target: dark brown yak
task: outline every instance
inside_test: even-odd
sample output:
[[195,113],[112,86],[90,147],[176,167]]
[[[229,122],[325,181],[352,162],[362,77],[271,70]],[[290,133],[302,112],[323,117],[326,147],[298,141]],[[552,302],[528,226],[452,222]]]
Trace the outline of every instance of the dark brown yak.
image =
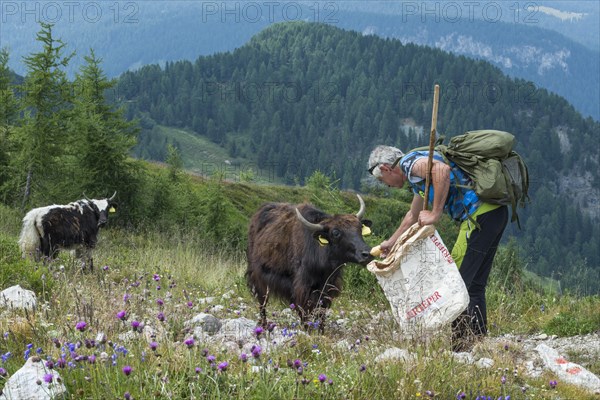
[[330,307],[333,298],[339,294],[342,284],[342,268],[346,262],[351,262],[365,265],[374,258],[370,255],[370,247],[364,242],[362,234],[363,225],[370,226],[371,222],[367,220],[361,220],[365,210],[364,200],[359,195],[360,209],[356,215],[351,214],[329,215],[308,204],[296,205],[284,203],[271,203],[263,205],[251,220],[249,228],[247,257],[248,261],[246,276],[249,287],[259,303],[261,325],[266,326],[266,306],[269,296],[273,295],[295,305],[302,322],[306,325],[311,314],[315,318],[322,333],[326,309]]

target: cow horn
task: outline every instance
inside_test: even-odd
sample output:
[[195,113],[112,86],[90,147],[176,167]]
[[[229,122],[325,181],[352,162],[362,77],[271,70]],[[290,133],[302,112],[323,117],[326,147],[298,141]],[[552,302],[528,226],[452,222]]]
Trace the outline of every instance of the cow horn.
[[109,198],[107,199],[110,201],[111,201],[115,198],[117,191],[115,191],[113,195]]
[[358,193],[357,196],[360,203],[360,208],[357,214],[356,215],[359,220],[362,219],[363,215],[364,215],[366,207],[365,206],[364,200],[362,198]]
[[84,199],[88,201],[92,201],[91,198],[90,200],[84,192],[83,195]]
[[312,231],[316,231],[323,230],[324,226],[320,224],[311,223],[304,218],[298,209],[299,208],[294,209],[296,210],[297,217],[300,221],[304,225],[309,229]]

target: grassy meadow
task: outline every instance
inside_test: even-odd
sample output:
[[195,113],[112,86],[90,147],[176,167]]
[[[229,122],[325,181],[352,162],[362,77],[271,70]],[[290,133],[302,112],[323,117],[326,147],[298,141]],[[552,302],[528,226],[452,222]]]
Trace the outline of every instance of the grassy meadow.
[[[474,351],[495,361],[494,368],[484,369],[459,363],[449,351],[449,331],[427,340],[409,341],[397,336],[387,302],[373,276],[360,266],[347,265],[344,293],[334,302],[324,335],[298,329],[298,319],[286,303],[271,300],[268,319],[276,324],[275,330],[286,330],[290,335],[283,346],[264,347],[244,357],[241,349],[204,343],[187,332],[185,322],[203,311],[221,319],[246,318],[258,321],[258,307],[245,284],[244,237],[233,239],[227,232],[243,236],[247,219],[263,200],[311,201],[327,208],[352,212],[358,203],[352,194],[327,191],[320,198],[309,188],[259,187],[244,183],[226,184],[212,183],[227,200],[224,212],[242,228],[206,233],[210,220],[200,218],[196,230],[191,223],[158,228],[149,222],[132,226],[114,222],[100,232],[100,242],[94,254],[95,271],[83,273],[67,252],[47,266],[21,259],[17,244],[21,215],[17,210],[0,205],[0,290],[16,284],[35,291],[39,302],[35,312],[2,311],[0,347],[4,376],[0,376],[0,390],[29,356],[36,356],[58,371],[71,399],[295,399],[594,399],[589,392],[560,381],[553,388],[549,383],[556,378],[547,372],[537,378],[529,378],[517,360],[524,355],[518,344],[484,343]],[[558,293],[530,281],[511,241],[499,251],[488,292],[490,334],[493,338],[506,333],[527,335],[543,333],[569,336],[597,331],[600,324],[600,299]],[[380,199],[366,195],[367,215],[385,225],[386,218],[398,218],[377,207],[407,207],[397,199]],[[409,350],[410,359],[375,362],[376,357],[392,346]],[[388,232],[374,229],[375,235],[367,240],[373,245]],[[594,373],[600,374],[598,361],[585,364]],[[445,242],[453,243],[451,227],[443,234]],[[584,354],[569,354],[571,361],[583,360]],[[269,340],[271,333],[265,330],[259,337]],[[198,192],[217,189],[202,187]],[[203,183],[188,181],[191,186]]]

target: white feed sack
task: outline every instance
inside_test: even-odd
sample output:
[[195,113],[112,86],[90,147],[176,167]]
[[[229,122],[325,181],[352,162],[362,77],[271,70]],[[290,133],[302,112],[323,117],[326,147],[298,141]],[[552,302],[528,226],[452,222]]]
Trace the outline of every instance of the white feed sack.
[[368,270],[375,274],[390,304],[394,316],[398,323],[403,334],[412,336],[430,333],[453,321],[463,311],[468,307],[469,295],[455,263],[434,226],[430,225],[421,227],[416,223],[400,237],[388,255],[384,260],[374,260],[368,264]]

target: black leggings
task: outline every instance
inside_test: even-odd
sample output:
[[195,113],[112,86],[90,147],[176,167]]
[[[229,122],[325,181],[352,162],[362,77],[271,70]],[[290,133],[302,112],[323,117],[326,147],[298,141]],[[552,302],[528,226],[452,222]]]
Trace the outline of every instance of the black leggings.
[[469,293],[470,301],[467,309],[452,324],[453,344],[458,343],[463,339],[472,335],[482,336],[487,334],[487,317],[485,296],[486,292],[486,286],[498,245],[508,221],[508,208],[503,206],[480,215],[476,219],[481,229],[474,229],[467,241],[467,248],[460,268],[460,272]]

